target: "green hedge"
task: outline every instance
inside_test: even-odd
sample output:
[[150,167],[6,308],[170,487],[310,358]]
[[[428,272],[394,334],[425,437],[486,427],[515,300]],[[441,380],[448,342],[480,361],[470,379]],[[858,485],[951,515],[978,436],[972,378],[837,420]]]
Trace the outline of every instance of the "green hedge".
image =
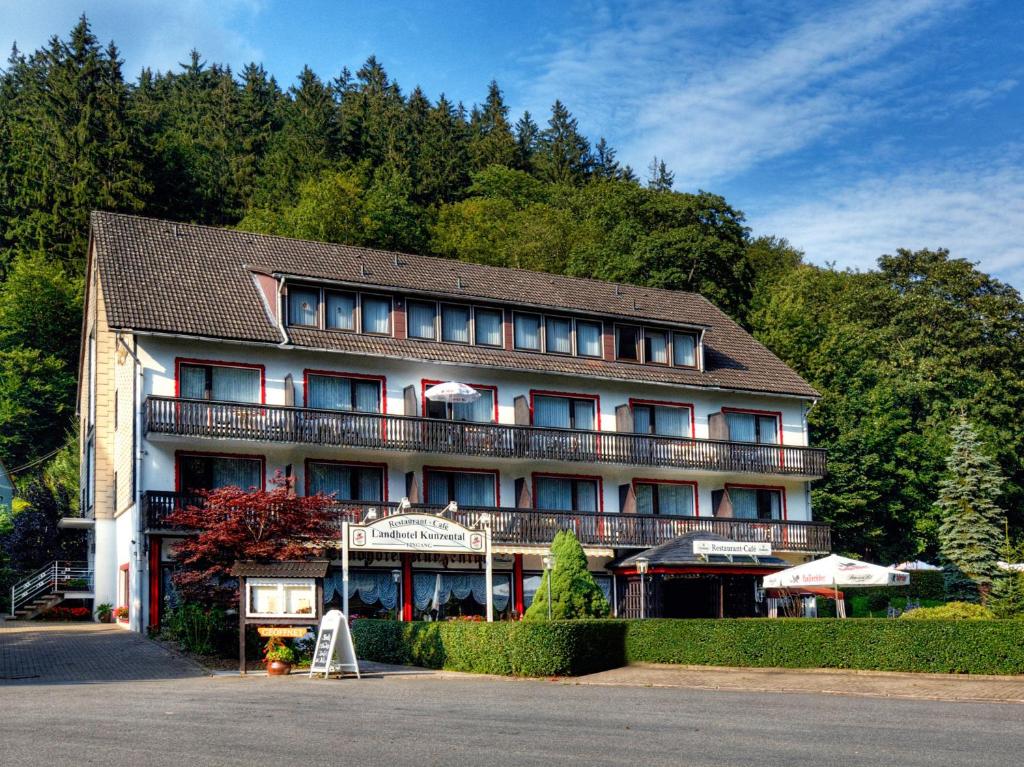
[[818,619],[654,620],[629,622],[626,640],[627,660],[637,662],[753,667],[828,668],[948,673],[996,674],[1024,674],[1024,620],[959,621],[929,621],[861,619]]
[[404,622],[362,619],[353,623],[353,640],[360,658],[379,662],[404,664],[469,672],[519,676],[581,675],[624,665],[626,622],[601,620],[588,621],[518,622]]

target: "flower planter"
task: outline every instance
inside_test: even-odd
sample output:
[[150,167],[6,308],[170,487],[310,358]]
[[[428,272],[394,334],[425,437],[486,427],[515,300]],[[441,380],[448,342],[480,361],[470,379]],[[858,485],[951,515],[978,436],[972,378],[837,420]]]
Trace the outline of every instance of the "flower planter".
[[292,664],[281,661],[274,660],[272,661],[268,661],[266,665],[268,675],[270,676],[289,675],[292,669]]

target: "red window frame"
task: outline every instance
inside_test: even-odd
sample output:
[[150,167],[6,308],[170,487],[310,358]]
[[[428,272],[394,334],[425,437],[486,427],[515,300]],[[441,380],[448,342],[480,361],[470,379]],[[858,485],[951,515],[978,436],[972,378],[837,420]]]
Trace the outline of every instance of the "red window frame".
[[494,482],[495,508],[501,507],[501,497],[500,470],[474,467],[473,468],[456,466],[452,467],[447,466],[429,465],[422,466],[423,480],[423,492],[424,502],[428,504],[428,491],[429,477],[431,473],[467,473],[488,474],[492,475]]
[[[663,407],[675,407],[689,409],[689,418],[691,426],[691,431],[690,438],[695,438],[695,406],[691,403],[686,403],[656,400],[636,398],[630,398],[628,402],[631,414],[635,405]],[[668,435],[647,435],[650,436],[670,436]]]
[[[634,478],[631,483],[635,496],[638,484],[690,485],[693,490],[693,498],[694,502],[693,506],[695,518],[700,516],[699,503],[699,489],[697,481],[648,478],[640,477],[642,478]],[[674,515],[659,515],[671,519]]]
[[[499,424],[498,390],[498,386],[494,385],[486,385],[471,383],[467,383],[467,385],[474,389],[487,390],[493,392],[493,419],[492,423]],[[427,405],[426,390],[431,386],[443,383],[439,380],[429,379],[421,379],[421,412],[423,417],[427,418]]]
[[[787,497],[786,488],[783,486],[776,486],[755,484],[737,483],[724,483],[723,488],[727,493],[731,488],[778,491],[781,495],[781,507],[782,517],[779,521],[788,521]],[[746,520],[753,522],[766,522],[775,520]]]
[[551,390],[543,390],[531,389],[529,392],[529,402],[530,424],[535,426],[534,409],[534,404],[535,396],[539,396],[560,397],[570,399],[583,399],[592,400],[595,404],[595,427],[594,431],[601,431],[601,418],[600,395],[596,394],[579,393]]
[[260,375],[260,404],[266,404],[266,383],[265,366],[260,364],[193,358],[176,357],[175,362],[175,374],[174,378],[176,398],[180,397],[180,369],[182,365],[229,367],[258,370]]
[[[382,503],[387,503],[389,499],[389,465],[385,462],[372,462],[310,458],[304,459],[304,496],[310,496],[310,464],[324,464],[350,466],[362,468],[379,468],[382,472]],[[344,503],[348,501],[338,499],[338,502]]]
[[[777,422],[778,436],[779,440],[777,445],[783,445],[783,434],[782,411],[777,411],[763,410],[748,408],[722,407],[721,412],[726,413],[750,414],[759,416],[774,417]],[[754,444],[770,445],[774,443],[747,443]]]
[[572,510],[553,510],[547,509],[541,510],[536,508],[537,488],[537,478],[549,478],[596,481],[597,487],[597,513],[604,514],[604,506],[603,477],[596,475],[571,474],[550,472],[533,472],[531,475],[531,489],[534,506],[537,511],[567,513],[595,513],[591,512]]
[[359,380],[377,381],[380,386],[380,392],[381,414],[387,414],[387,395],[386,376],[382,375],[315,369],[304,369],[303,374],[303,407],[308,407],[309,391],[309,375],[341,377]]
[[252,460],[259,460],[261,467],[260,475],[261,483],[260,490],[266,490],[266,456],[262,454],[252,454],[217,452],[189,450],[180,450],[175,451],[174,474],[176,492],[183,492],[181,485],[181,474],[180,459],[184,457],[203,457],[230,458]]

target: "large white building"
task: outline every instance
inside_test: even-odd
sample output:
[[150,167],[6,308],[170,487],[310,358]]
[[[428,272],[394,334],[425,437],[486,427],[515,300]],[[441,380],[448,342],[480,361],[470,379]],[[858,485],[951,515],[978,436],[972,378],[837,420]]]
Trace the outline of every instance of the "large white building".
[[[128,606],[134,630],[156,625],[173,599],[173,542],[186,532],[168,528],[163,519],[196,490],[221,486],[264,487],[277,472],[292,479],[298,493],[334,493],[339,517],[361,520],[369,509],[388,515],[404,497],[416,508],[436,509],[455,499],[461,516],[492,508],[497,618],[514,617],[530,604],[553,533],[574,529],[618,615],[635,613],[639,585],[630,557],[649,549],[655,583],[650,612],[667,616],[757,614],[756,575],[830,550],[829,528],[811,520],[810,482],[824,474],[824,451],[808,447],[807,413],[819,394],[702,296],[97,212],[92,218],[80,374],[83,515],[88,518],[96,601]],[[442,617],[483,611],[483,570],[473,557],[378,553],[353,563],[350,599],[352,613]],[[694,536],[771,544],[772,557],[708,557],[693,552]],[[483,395],[472,404],[446,405],[425,399],[425,388],[447,380],[469,384]],[[339,604],[340,579],[330,575],[324,600]]]

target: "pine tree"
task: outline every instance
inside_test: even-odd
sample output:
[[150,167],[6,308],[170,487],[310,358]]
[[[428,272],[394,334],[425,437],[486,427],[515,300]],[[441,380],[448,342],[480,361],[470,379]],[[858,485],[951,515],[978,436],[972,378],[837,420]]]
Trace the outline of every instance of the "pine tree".
[[556,534],[551,546],[551,554],[555,560],[553,569],[545,572],[532,602],[523,618],[527,620],[548,620],[548,578],[551,578],[551,617],[555,620],[607,617],[610,611],[608,602],[593,576],[588,570],[586,556],[573,531],[564,529]]
[[556,100],[552,107],[552,113],[547,128],[539,134],[536,162],[541,178],[549,182],[579,185],[588,177],[593,162],[588,141],[579,131],[577,121],[561,101]]
[[946,476],[941,482],[935,508],[940,517],[939,544],[945,563],[947,593],[952,598],[969,601],[985,598],[1000,573],[997,563],[1002,542],[1000,533],[1005,515],[996,503],[1003,481],[996,463],[984,452],[974,426],[962,415],[952,430],[953,447],[946,463]]
[[430,204],[441,202],[450,202],[458,198],[468,186],[468,162],[467,157],[468,127],[458,108],[454,106],[442,94],[437,103],[428,115],[423,137],[419,165],[419,187],[414,190],[417,197]]
[[674,173],[668,170],[664,161],[654,157],[651,162],[648,169],[649,173],[648,178],[647,187],[652,190],[659,191],[671,191],[674,183]]
[[622,177],[622,169],[616,158],[616,151],[608,145],[606,139],[602,136],[599,140],[594,149],[594,160],[592,173],[595,178],[606,180],[616,180]]
[[497,82],[492,80],[489,86],[487,99],[481,109],[474,109],[474,116],[470,123],[471,136],[468,151],[473,170],[481,170],[491,165],[503,165],[511,168],[515,164],[517,148],[516,139],[508,122],[508,110]]
[[516,146],[515,159],[515,169],[531,172],[534,170],[534,163],[539,135],[539,127],[533,119],[529,111],[525,111],[516,124],[515,131]]

